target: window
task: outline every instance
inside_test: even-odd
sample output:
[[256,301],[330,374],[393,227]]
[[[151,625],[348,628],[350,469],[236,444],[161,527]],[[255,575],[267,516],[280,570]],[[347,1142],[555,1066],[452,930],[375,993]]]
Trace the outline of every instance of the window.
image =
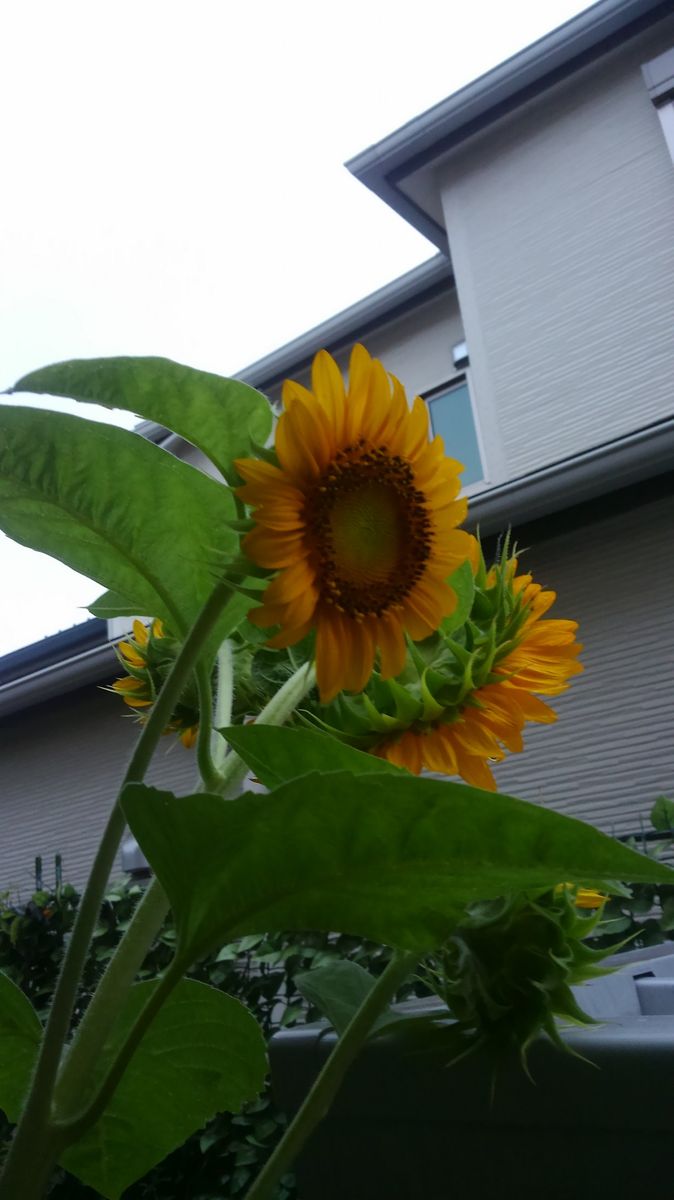
[[652,102],[656,108],[666,142],[674,162],[674,47],[642,66],[642,72]]
[[429,411],[432,433],[442,437],[446,454],[462,462],[466,468],[462,476],[463,486],[467,488],[485,478],[483,463],[467,380],[463,377],[449,383],[443,389],[425,396]]

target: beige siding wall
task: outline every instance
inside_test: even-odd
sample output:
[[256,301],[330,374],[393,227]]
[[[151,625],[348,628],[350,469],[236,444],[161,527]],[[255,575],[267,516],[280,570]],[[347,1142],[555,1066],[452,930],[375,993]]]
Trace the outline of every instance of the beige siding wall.
[[579,620],[585,672],[573,680],[569,691],[552,703],[560,718],[554,726],[528,726],[524,753],[513,756],[494,770],[499,790],[548,804],[561,811],[584,817],[609,832],[624,833],[639,827],[639,815],[646,817],[655,798],[662,793],[674,796],[674,564],[671,552],[674,500],[669,498],[535,545],[523,558],[538,581],[555,589],[559,597],[550,615]]
[[487,440],[492,480],[514,477],[640,427],[672,412],[674,368],[674,168],[639,66],[674,42],[674,18],[661,23],[645,35],[579,72],[449,157],[438,175],[473,374],[474,390]]
[[[45,882],[53,881],[54,854],[62,854],[64,879],[79,887],[85,880],[137,735],[137,725],[125,716],[122,703],[95,686],[64,696],[57,702],[3,719],[0,740],[2,779],[0,790],[0,819],[2,830],[0,845],[0,889],[27,897],[33,889],[35,855],[43,856]],[[194,755],[173,738],[161,741],[147,781],[180,792],[189,791],[195,776]],[[121,874],[119,858],[115,870]]]
[[[443,384],[456,373],[452,363],[452,346],[464,339],[456,292],[449,289],[446,294],[429,302],[361,339],[372,356],[381,359],[386,369],[397,376],[406,388],[409,398]],[[336,356],[345,374],[348,367],[350,348]],[[309,387],[309,372],[293,376]],[[281,389],[277,388],[270,397],[275,402],[280,402]],[[315,351],[322,347],[317,342]]]

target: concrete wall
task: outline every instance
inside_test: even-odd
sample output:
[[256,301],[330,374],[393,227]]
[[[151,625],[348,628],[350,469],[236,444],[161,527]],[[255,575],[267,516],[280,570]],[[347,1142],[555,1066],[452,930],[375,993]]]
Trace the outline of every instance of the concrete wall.
[[472,367],[474,391],[487,444],[490,477],[496,481],[517,476],[643,426],[672,413],[674,368],[674,167],[639,67],[674,42],[674,16],[553,88],[450,155],[437,173]]

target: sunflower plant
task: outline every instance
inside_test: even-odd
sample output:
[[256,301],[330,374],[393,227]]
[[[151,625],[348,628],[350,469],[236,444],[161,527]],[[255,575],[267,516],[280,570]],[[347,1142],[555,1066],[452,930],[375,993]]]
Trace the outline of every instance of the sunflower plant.
[[[8,977],[0,975],[0,1105],[17,1127],[0,1183],[1,1200],[40,1200],[56,1162],[112,1200],[218,1111],[237,1111],[260,1091],[266,1067],[264,1040],[253,1015],[233,997],[185,977],[191,964],[225,942],[274,931],[320,930],[359,935],[392,947],[390,962],[379,979],[308,976],[342,1034],[330,1059],[248,1197],[268,1198],[329,1103],[363,1041],[379,1027],[398,985],[418,969],[437,985],[467,1042],[526,1045],[537,1029],[555,1036],[554,1013],[573,1015],[568,984],[590,967],[579,941],[595,919],[576,915],[622,887],[611,880],[666,884],[672,871],[577,821],[496,792],[490,764],[521,750],[525,724],[555,719],[548,704],[579,670],[575,623],[547,616],[555,597],[524,572],[508,548],[488,570],[478,541],[465,530],[459,465],[429,433],[427,409],[359,345],[354,347],[346,383],[335,361],[323,350],[314,358],[310,387],[288,381],[278,418],[263,395],[240,383],[160,359],[124,358],[65,362],[30,374],[11,391],[53,394],[131,411],[174,432],[210,460],[208,475],[134,433],[73,416],[6,404],[0,410],[0,528],[25,545],[53,555],[107,589],[91,608],[98,617],[127,616],[131,633],[118,646],[121,675],[110,688],[139,723],[139,735],[92,867],[46,1023]],[[91,998],[80,996],[81,975],[121,838],[128,824],[155,873]],[[143,776],[163,734],[195,746],[196,779],[188,796],[146,787]],[[133,983],[138,969],[170,906],[176,928],[175,955],[158,980]]]

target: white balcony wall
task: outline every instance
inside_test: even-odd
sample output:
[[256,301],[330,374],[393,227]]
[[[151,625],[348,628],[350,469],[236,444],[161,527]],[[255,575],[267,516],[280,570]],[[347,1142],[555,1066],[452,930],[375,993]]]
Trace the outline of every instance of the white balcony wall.
[[641,64],[674,43],[674,17],[584,68],[447,156],[437,173],[465,331],[471,357],[474,389],[495,480],[515,477],[647,425],[672,413],[674,369],[674,170],[664,136],[641,73]]

